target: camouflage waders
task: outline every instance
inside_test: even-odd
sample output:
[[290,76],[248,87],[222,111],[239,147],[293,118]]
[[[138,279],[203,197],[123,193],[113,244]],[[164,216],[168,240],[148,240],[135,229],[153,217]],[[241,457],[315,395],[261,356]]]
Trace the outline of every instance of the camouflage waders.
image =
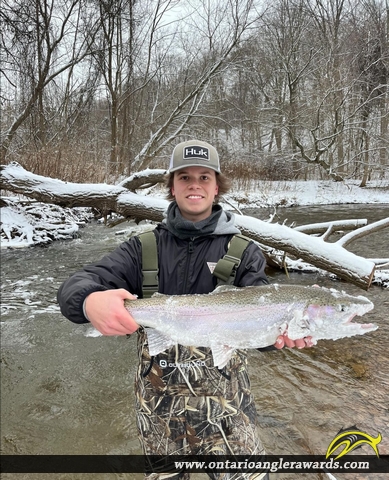
[[[246,369],[246,357],[243,352],[237,352],[222,371],[213,366],[212,355],[209,348],[202,348],[175,346],[154,358],[150,357],[147,346],[147,338],[143,331],[139,331],[138,340],[138,348],[140,359],[135,385],[138,431],[143,450],[146,455],[261,455],[265,453],[257,432],[257,415]],[[222,473],[208,475],[215,479],[262,479],[269,478],[264,474],[233,474]],[[155,474],[147,475],[148,480],[173,479],[189,479],[189,473],[173,474]]]

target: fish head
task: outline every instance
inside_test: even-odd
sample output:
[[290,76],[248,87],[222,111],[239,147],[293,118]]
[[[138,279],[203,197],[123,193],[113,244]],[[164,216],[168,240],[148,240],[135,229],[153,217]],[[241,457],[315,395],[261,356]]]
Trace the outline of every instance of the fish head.
[[306,308],[306,314],[310,318],[331,318],[335,317],[340,323],[350,322],[355,316],[361,316],[374,308],[374,304],[365,296],[353,296],[335,289],[329,289],[321,287],[320,290],[320,295],[313,296]]
[[353,296],[335,289],[330,289],[322,287],[311,287],[317,289],[317,293],[310,297],[304,309],[301,313],[296,315],[295,322],[288,327],[288,336],[293,339],[302,338],[307,336],[311,336],[314,342],[321,338],[327,338],[336,339],[366,333],[377,329],[378,327],[371,323],[358,323],[351,321],[357,316],[361,316],[370,311],[374,308],[374,304],[365,296]]

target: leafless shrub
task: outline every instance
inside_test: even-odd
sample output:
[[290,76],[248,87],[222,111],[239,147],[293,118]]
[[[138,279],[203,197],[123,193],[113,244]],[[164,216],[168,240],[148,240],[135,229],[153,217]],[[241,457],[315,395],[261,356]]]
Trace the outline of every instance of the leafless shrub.
[[28,170],[36,174],[53,178],[57,178],[65,181],[81,183],[102,183],[107,181],[107,169],[103,162],[96,161],[92,158],[89,158],[71,150],[52,150],[47,149],[36,152],[26,154],[18,161],[22,166]]

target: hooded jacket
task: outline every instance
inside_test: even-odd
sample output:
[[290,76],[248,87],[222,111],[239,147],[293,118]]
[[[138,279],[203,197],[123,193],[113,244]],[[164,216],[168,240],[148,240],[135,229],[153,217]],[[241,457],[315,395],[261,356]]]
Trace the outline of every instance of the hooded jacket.
[[[160,404],[158,397],[197,396],[222,397],[233,401],[238,412],[243,405],[251,403],[250,387],[246,367],[246,357],[243,351],[237,351],[223,371],[213,366],[211,349],[206,347],[187,347],[180,345],[170,348],[153,358],[149,355],[147,335],[142,327],[137,330],[139,362],[135,381],[138,414],[144,416],[143,406],[147,402],[149,412],[156,416],[163,415],[168,404]],[[182,217],[176,203],[172,202],[168,209],[167,218],[153,230],[157,240],[159,292],[168,295],[210,293],[217,285],[217,279],[212,273],[214,266],[227,252],[229,243],[233,235],[240,232],[234,225],[234,215],[224,211],[218,205],[214,206],[211,216],[201,222],[192,223]],[[84,300],[92,292],[118,288],[123,288],[136,295],[142,297],[142,257],[141,244],[138,237],[132,237],[100,261],[85,267],[63,283],[58,292],[58,299],[62,314],[74,323],[87,323],[83,308]],[[233,282],[235,286],[241,287],[268,283],[265,273],[265,259],[259,247],[250,241],[243,254]]]
[[[233,214],[226,212],[218,205],[214,205],[212,216],[204,221],[195,223],[183,219],[175,202],[172,202],[169,207],[166,220],[155,228],[154,232],[157,240],[159,276],[159,292],[165,294],[200,294],[212,292],[217,284],[217,279],[211,274],[218,260],[226,254],[229,242],[234,234],[240,231],[235,227]],[[142,274],[141,243],[137,237],[132,237],[98,262],[89,265],[73,275],[62,284],[57,295],[62,314],[74,323],[88,323],[83,310],[84,299],[92,292],[123,288],[140,298],[142,297]],[[240,287],[267,284],[268,281],[264,272],[266,261],[260,249],[254,242],[250,242],[242,256],[233,284]]]

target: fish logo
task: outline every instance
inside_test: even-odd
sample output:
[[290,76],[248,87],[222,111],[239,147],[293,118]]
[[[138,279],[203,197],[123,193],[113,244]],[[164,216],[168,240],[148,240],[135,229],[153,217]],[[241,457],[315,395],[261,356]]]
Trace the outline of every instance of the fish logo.
[[379,458],[379,453],[377,445],[381,442],[382,438],[380,432],[376,438],[360,430],[355,426],[346,429],[341,429],[336,436],[332,441],[329,446],[326,453],[326,458],[333,454],[341,445],[345,445],[343,449],[335,458],[335,460],[345,455],[355,449],[360,447],[364,444],[370,445],[373,449]]

